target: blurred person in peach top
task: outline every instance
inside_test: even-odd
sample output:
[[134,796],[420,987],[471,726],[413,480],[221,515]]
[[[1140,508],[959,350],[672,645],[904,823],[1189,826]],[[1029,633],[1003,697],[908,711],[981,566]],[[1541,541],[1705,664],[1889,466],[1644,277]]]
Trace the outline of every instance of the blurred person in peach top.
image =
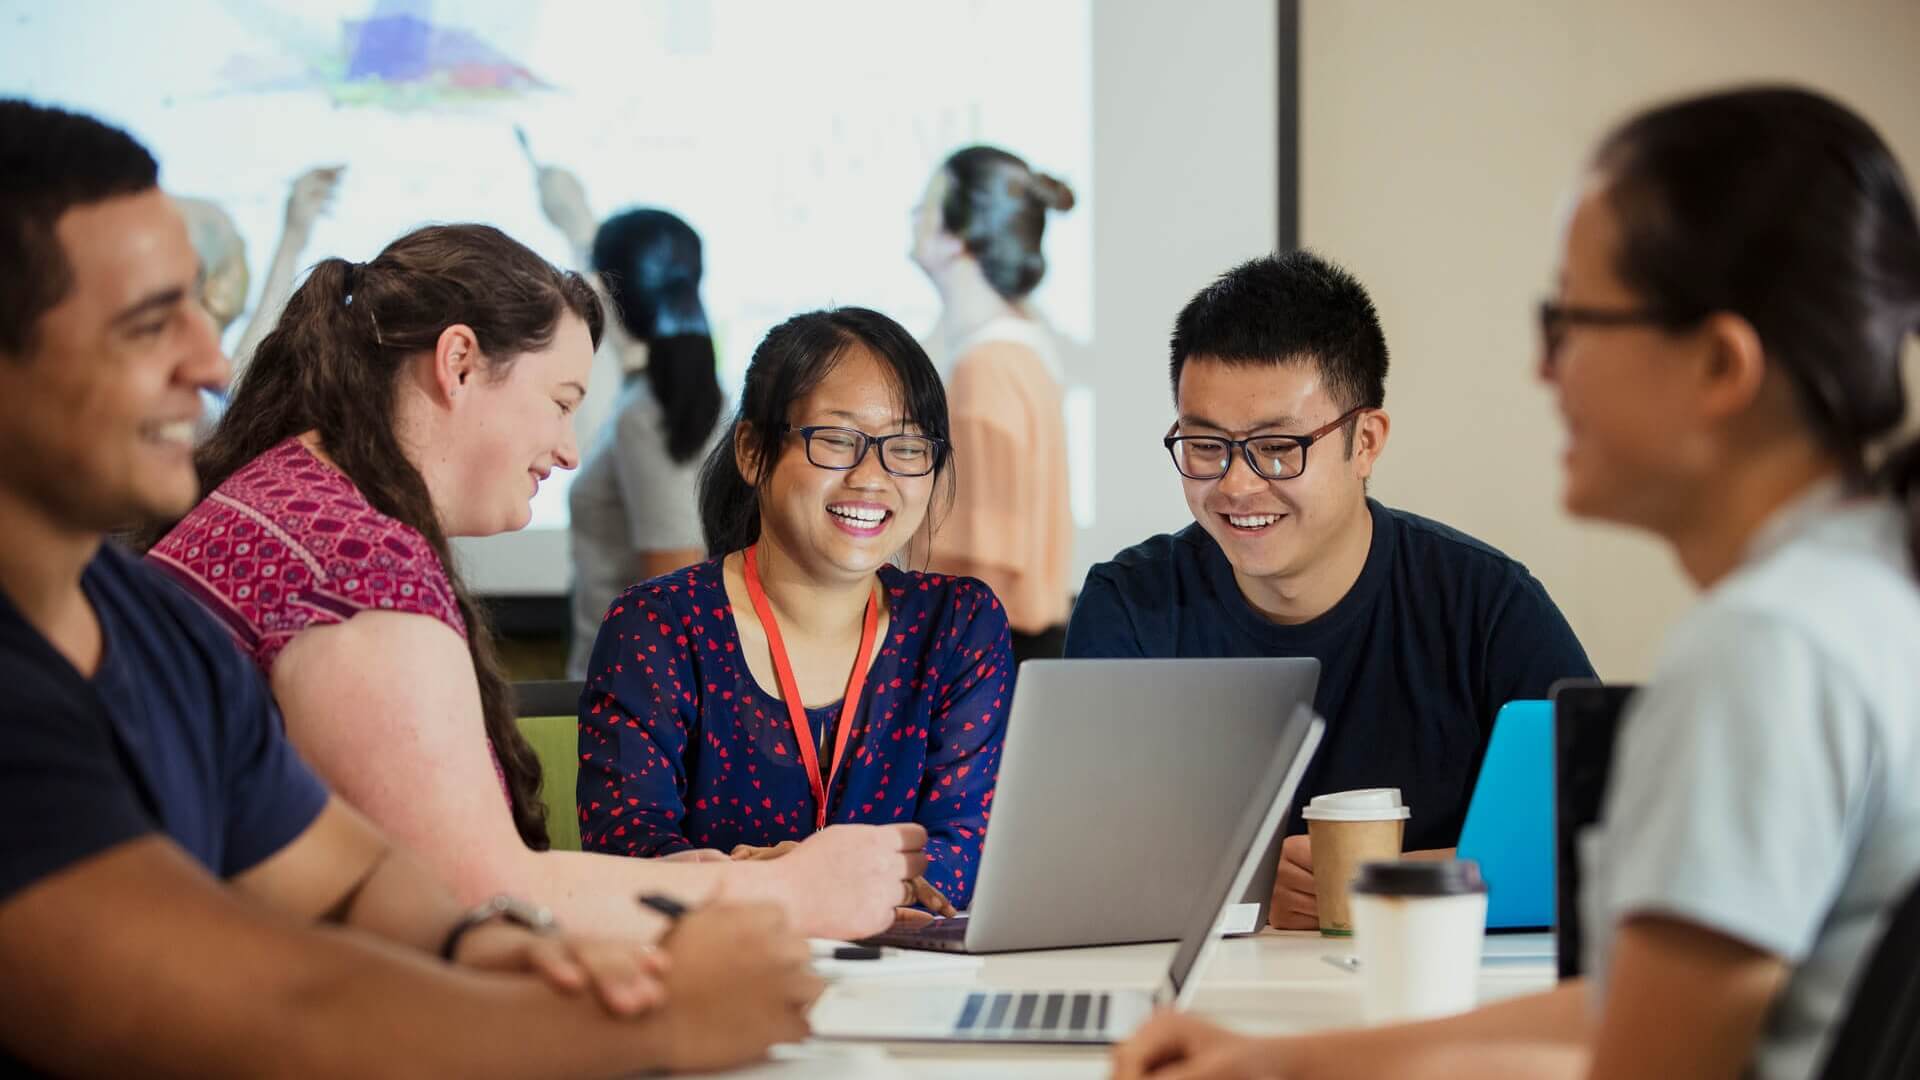
[[931,350],[946,357],[957,495],[950,512],[931,521],[930,570],[980,578],[991,586],[1006,608],[1016,660],[1060,656],[1069,607],[1068,576],[1072,538],[1062,376],[1052,331],[1027,302],[1047,269],[1040,245],[1048,212],[1069,211],[1076,201],[1068,186],[998,147],[972,146],[954,152],[933,174],[916,209],[912,256],[941,295],[942,309]]

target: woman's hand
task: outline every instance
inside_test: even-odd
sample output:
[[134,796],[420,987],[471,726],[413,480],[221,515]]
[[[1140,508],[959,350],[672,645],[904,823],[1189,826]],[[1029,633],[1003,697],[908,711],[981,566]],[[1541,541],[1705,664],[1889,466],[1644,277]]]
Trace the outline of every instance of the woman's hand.
[[780,858],[800,848],[800,841],[787,840],[771,846],[757,846],[744,844],[736,845],[727,857],[735,861],[764,861]]
[[939,917],[953,916],[959,913],[937,888],[928,883],[924,877],[919,877],[905,884],[905,906],[895,908],[893,929],[898,930],[918,929],[931,924]]
[[740,873],[730,895],[773,899],[788,911],[795,926],[809,936],[856,940],[887,930],[894,924],[898,908],[908,901],[910,884],[923,876],[928,866],[926,829],[910,822],[885,825],[837,824],[797,842],[788,841],[765,848],[742,845],[731,853]]
[[330,209],[345,165],[311,168],[297,178],[291,188],[285,209],[285,229],[290,234],[297,234],[304,243],[316,220]]
[[570,171],[556,166],[545,166],[538,169],[536,178],[543,214],[575,245],[590,245],[596,228],[596,222],[588,203],[584,188],[577,176]]
[[561,934],[541,934],[507,923],[490,923],[473,928],[460,939],[453,962],[475,970],[539,975],[545,982],[564,993],[593,992],[608,1013],[617,1017],[636,1016],[656,1008],[666,1002],[664,976],[669,966],[668,955],[652,946],[630,940]]
[[678,851],[658,857],[661,862],[685,862],[694,863],[725,862],[729,861],[727,854],[713,848],[698,848]]
[[1112,1080],[1147,1080],[1154,1077],[1178,1077],[1182,1080],[1274,1080],[1287,1075],[1276,1042],[1242,1036],[1187,1014],[1161,1011],[1114,1051]]
[[[960,913],[937,888],[929,883],[924,876],[918,876],[909,881],[904,881],[902,901],[896,910],[894,924],[895,928],[908,928],[926,924],[936,917],[954,916]],[[800,847],[800,841],[788,840],[769,847],[742,844],[735,847],[727,857],[736,861],[767,861],[788,855]]]
[[944,896],[939,889],[928,882],[922,875],[907,883],[905,892],[906,902],[903,910],[909,910],[916,907],[923,908],[934,916],[947,917],[958,915],[958,911]]

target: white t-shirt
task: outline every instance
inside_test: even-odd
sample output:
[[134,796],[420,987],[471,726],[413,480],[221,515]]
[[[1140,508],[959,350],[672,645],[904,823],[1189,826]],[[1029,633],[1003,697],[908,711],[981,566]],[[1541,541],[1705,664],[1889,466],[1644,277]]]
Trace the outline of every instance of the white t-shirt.
[[1655,675],[1631,705],[1620,734],[1600,824],[1581,837],[1583,917],[1592,928],[1586,961],[1600,988],[1617,925],[1635,914],[1658,914],[1698,924],[1776,956],[1792,966],[1789,979],[1770,1010],[1755,1050],[1754,1071],[1761,1078],[1802,1078],[1814,1074],[1889,917],[1920,876],[1920,585],[1913,577],[1902,511],[1886,498],[1843,500],[1828,486],[1781,513],[1758,537],[1743,566],[1712,590],[1671,633]]
[[675,462],[667,452],[665,414],[644,376],[634,376],[623,389],[612,422],[606,424],[569,490],[574,580],[571,600],[573,636],[569,647],[568,678],[582,679],[597,631],[612,600],[636,582],[640,553],[704,547],[697,505],[697,477],[714,443],[726,429],[724,408],[706,445],[687,462]]

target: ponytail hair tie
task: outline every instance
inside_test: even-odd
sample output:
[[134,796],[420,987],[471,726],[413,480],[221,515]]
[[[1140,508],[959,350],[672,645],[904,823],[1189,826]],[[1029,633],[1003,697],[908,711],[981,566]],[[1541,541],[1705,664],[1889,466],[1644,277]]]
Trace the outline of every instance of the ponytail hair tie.
[[[358,288],[366,264],[348,261],[343,276],[343,305],[352,308]],[[374,343],[378,347],[385,347],[378,321],[372,309],[369,305],[366,309]]]

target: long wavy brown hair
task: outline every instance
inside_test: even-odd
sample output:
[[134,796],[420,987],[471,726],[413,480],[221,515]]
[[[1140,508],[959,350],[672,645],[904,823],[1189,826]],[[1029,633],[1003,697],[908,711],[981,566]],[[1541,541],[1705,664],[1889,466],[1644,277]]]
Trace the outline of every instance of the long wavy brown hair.
[[597,348],[603,328],[603,311],[591,287],[577,274],[559,270],[495,227],[456,223],[420,228],[395,240],[366,265],[330,258],[315,265],[249,363],[219,425],[195,455],[203,492],[211,492],[236,471],[288,438],[313,430],[330,458],[376,510],[419,531],[440,559],[464,620],[488,736],[505,773],[516,827],[525,843],[537,851],[549,847],[538,759],[516,725],[508,684],[502,673],[489,624],[461,578],[426,483],[397,440],[395,414],[400,375],[410,358],[435,347],[443,330],[456,323],[471,327],[493,378],[503,376],[518,355],[549,345],[564,314],[584,319]]

